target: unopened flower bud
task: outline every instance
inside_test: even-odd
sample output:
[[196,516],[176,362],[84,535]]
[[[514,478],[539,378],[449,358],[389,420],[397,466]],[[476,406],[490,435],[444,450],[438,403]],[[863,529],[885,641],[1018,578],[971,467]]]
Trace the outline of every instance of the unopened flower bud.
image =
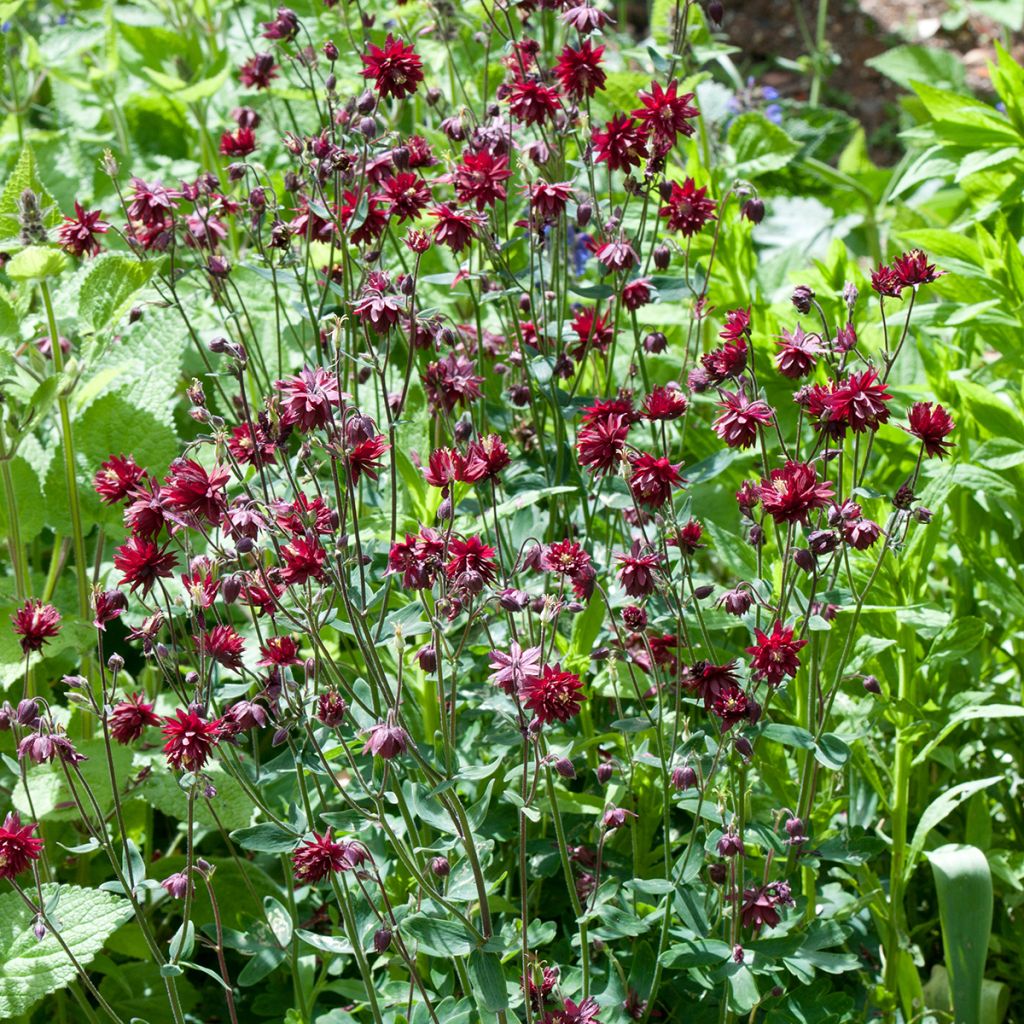
[[814,556],[811,551],[805,548],[798,548],[793,553],[793,561],[803,571],[809,573],[814,571],[816,563]]
[[806,314],[810,311],[812,302],[815,297],[815,293],[809,286],[803,285],[799,285],[794,290],[792,297],[792,303],[799,313]]
[[124,660],[122,656],[116,653],[110,656],[107,663],[108,668],[115,673],[120,672],[124,666]]
[[734,741],[734,748],[744,760],[749,760],[753,753],[753,749],[749,740],[743,736],[737,736]]
[[711,585],[702,585],[694,589],[694,595],[696,599],[701,600],[705,599],[711,595],[714,591],[714,587]]
[[760,224],[764,217],[765,211],[763,201],[756,197],[753,197],[745,202],[741,210],[741,215],[754,224]]
[[661,271],[665,271],[669,266],[671,259],[671,250],[666,244],[662,243],[654,247],[653,256],[653,261],[656,268]]
[[571,760],[567,758],[563,757],[556,760],[554,766],[558,775],[567,779],[576,779],[576,773]]
[[725,883],[727,876],[727,869],[725,865],[720,863],[716,863],[709,866],[708,871],[709,880],[714,884],[721,885]]
[[437,856],[431,859],[430,866],[431,871],[437,878],[443,878],[449,876],[451,868],[449,860],[444,856]]
[[593,214],[593,208],[590,202],[583,202],[578,205],[577,210],[576,223],[578,228],[584,228],[589,222]]
[[325,57],[328,61],[333,62],[337,60],[339,56],[339,52],[337,47],[333,41],[328,40],[323,47],[323,52]]
[[882,692],[878,679],[872,675],[868,675],[863,678],[863,688],[868,692],[878,695]]
[[643,346],[646,352],[650,354],[657,354],[663,352],[667,346],[667,339],[664,333],[660,331],[653,331],[646,334],[643,340]]
[[392,931],[386,927],[381,927],[375,931],[373,938],[373,943],[374,951],[379,954],[383,954],[390,947],[392,940]]
[[603,762],[597,766],[595,772],[597,780],[599,784],[606,785],[611,779],[613,775],[613,765],[609,762]]
[[707,8],[707,12],[709,19],[714,27],[721,26],[724,16],[724,7],[720,0],[711,0]]
[[688,765],[685,765],[680,767],[676,767],[671,774],[671,781],[674,788],[678,791],[684,791],[696,787],[698,783],[698,777],[694,768]]
[[437,657],[436,650],[433,645],[425,645],[416,652],[416,657],[422,671],[429,673],[435,672],[437,667]]

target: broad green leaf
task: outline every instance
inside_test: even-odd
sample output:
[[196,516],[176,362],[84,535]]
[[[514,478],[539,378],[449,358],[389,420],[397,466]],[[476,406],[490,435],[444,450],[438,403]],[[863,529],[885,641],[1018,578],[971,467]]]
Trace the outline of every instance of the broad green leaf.
[[982,991],[992,918],[993,896],[991,873],[985,856],[977,847],[951,844],[929,852],[927,856],[931,865],[937,892],[946,964],[949,977],[956,1024],[982,1024]]
[[93,261],[82,283],[79,295],[79,314],[95,331],[116,323],[127,310],[134,298],[150,279],[152,265],[118,254],[108,253],[100,256]]
[[507,990],[499,959],[496,954],[474,950],[470,955],[468,963],[468,973],[473,985],[474,996],[481,1009],[487,1012],[496,1012],[506,1010],[509,1005]]
[[39,245],[33,245],[23,249],[10,260],[5,269],[7,274],[12,280],[31,281],[43,280],[57,276],[67,266],[68,258],[59,250]]
[[405,919],[402,926],[403,935],[417,943],[420,950],[432,956],[444,957],[468,955],[477,945],[471,933],[459,921],[431,917],[421,914],[416,914]]
[[[40,942],[33,932],[33,915],[15,892],[0,894],[0,1019],[11,1020],[23,1014],[43,997],[68,985],[77,975],[77,971],[53,934],[48,932]],[[42,886],[43,899],[53,908],[49,912],[50,920],[59,925],[61,938],[81,964],[87,965],[102,948],[106,938],[132,916],[129,901],[104,891],[47,883]]]
[[780,128],[759,112],[748,112],[737,117],[729,127],[728,141],[734,152],[736,161],[735,172],[738,177],[750,178],[785,167],[799,150],[799,145]]
[[237,829],[230,834],[231,839],[241,848],[255,852],[272,853],[287,853],[294,850],[301,838],[273,823],[261,823],[247,828]]
[[934,800],[925,810],[918,823],[908,852],[905,871],[908,878],[912,874],[927,838],[932,829],[942,821],[962,803],[975,793],[1003,781],[1003,776],[994,776],[962,783],[951,788]]
[[993,704],[965,707],[954,713],[946,722],[935,737],[914,757],[913,765],[923,763],[930,755],[948,736],[951,732],[964,722],[977,719],[988,720],[1024,717],[1024,705]]
[[865,61],[867,65],[894,81],[904,88],[909,89],[912,82],[920,82],[934,86],[945,86],[960,90],[965,81],[965,73],[962,61],[952,53],[932,47],[917,45],[900,45]]

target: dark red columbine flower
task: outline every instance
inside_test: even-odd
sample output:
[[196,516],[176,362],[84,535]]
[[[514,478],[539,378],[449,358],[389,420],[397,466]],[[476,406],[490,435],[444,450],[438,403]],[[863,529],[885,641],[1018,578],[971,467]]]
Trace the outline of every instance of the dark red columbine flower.
[[[623,305],[632,312],[647,304],[652,300],[653,292],[651,281],[645,277],[630,282],[623,289],[621,295]],[[601,259],[600,252],[597,257]]]
[[169,189],[159,183],[150,184],[139,178],[131,178],[130,183],[133,190],[128,212],[129,218],[133,221],[137,221],[147,228],[163,230],[172,210],[178,208],[176,200],[182,197],[181,191]]
[[738,377],[746,368],[748,357],[748,351],[747,342],[743,337],[734,342],[727,342],[701,357],[701,365],[707,376],[708,381],[712,383],[720,383],[731,377]]
[[105,624],[116,619],[127,609],[127,598],[119,589],[105,590],[95,588],[92,599],[94,611],[93,627],[105,632]]
[[713,700],[710,710],[721,719],[721,732],[726,733],[739,721],[749,718],[751,709],[751,703],[745,692],[737,686],[733,686],[717,694]]
[[518,78],[511,86],[508,98],[510,112],[515,119],[528,125],[533,124],[540,125],[553,118],[560,108],[558,93],[555,89],[536,80]]
[[629,554],[621,554],[615,557],[620,567],[618,571],[621,584],[626,593],[632,597],[643,597],[653,593],[656,583],[656,572],[660,559],[657,553],[649,549],[644,552],[639,542],[634,542]]
[[871,286],[881,297],[898,297],[902,294],[903,285],[897,273],[889,265],[879,264],[878,268],[871,274]]
[[567,205],[573,194],[573,187],[571,182],[550,183],[543,180],[539,180],[523,187],[524,194],[528,196],[531,210],[535,218],[545,222],[557,219],[565,210]]
[[323,579],[326,550],[315,540],[302,535],[295,535],[288,544],[281,546],[281,553],[284,563],[281,573],[284,582],[289,585],[302,585],[310,579],[319,581]]
[[227,447],[233,457],[240,463],[246,465],[264,466],[274,462],[276,446],[267,436],[259,425],[251,426],[247,422],[234,427],[227,441]]
[[175,523],[179,521],[171,511],[159,483],[151,480],[140,481],[133,494],[133,500],[126,504],[123,515],[124,523],[135,535],[147,539],[153,539],[165,526],[172,530]]
[[[348,233],[352,242],[357,245],[365,245],[375,242],[383,233],[387,227],[388,215],[382,203],[382,196],[363,191],[346,190],[343,194],[338,219]],[[356,221],[356,216],[362,214],[362,221]]]
[[460,458],[457,467],[456,480],[469,483],[484,482],[496,479],[501,470],[508,466],[511,460],[507,447],[498,435],[491,434],[478,441],[471,442],[464,458]]
[[241,65],[238,72],[241,84],[248,89],[264,90],[269,87],[273,79],[278,76],[278,68],[272,55],[268,53],[256,53]]
[[165,717],[162,731],[168,738],[163,748],[170,766],[176,769],[197,772],[202,770],[221,735],[222,724],[220,719],[206,720],[195,709],[177,709],[174,717]]
[[720,696],[739,689],[736,673],[736,662],[734,660],[720,665],[705,661],[696,663],[683,675],[683,683],[689,689],[702,701],[706,710],[711,711],[714,703]]
[[632,471],[629,481],[629,487],[637,503],[650,508],[659,508],[670,500],[673,489],[682,485],[685,481],[678,471],[682,464],[672,464],[666,456],[658,458],[647,453],[639,453],[631,458]]
[[153,706],[145,700],[144,693],[133,693],[114,706],[108,717],[109,731],[117,743],[126,745],[137,740],[148,726],[160,725],[161,718],[154,713]]
[[64,216],[65,223],[58,229],[58,240],[65,251],[75,256],[96,256],[100,251],[100,245],[95,236],[108,233],[110,225],[101,220],[102,211],[86,211],[76,199],[74,203],[75,217]]
[[673,181],[671,185],[671,192],[664,206],[659,210],[659,215],[666,218],[669,229],[681,232],[684,237],[690,237],[702,229],[707,222],[716,218],[717,201],[707,197],[707,187],[697,187],[693,178],[687,178],[681,186]]
[[425,481],[431,486],[443,489],[449,486],[459,478],[463,461],[461,454],[453,449],[444,447],[432,450],[428,460],[428,465],[423,471]]
[[762,479],[758,492],[764,509],[779,523],[798,522],[806,526],[810,512],[825,506],[833,496],[833,485],[826,481],[819,481],[814,466],[788,460],[783,468],[771,470],[769,479]]
[[418,175],[408,171],[404,171],[387,178],[382,182],[380,197],[388,206],[390,213],[398,218],[399,223],[409,220],[416,220],[430,204],[432,199],[428,186]]
[[685,555],[692,555],[705,546],[701,541],[704,529],[702,523],[694,518],[690,518],[684,526],[680,528],[667,543],[678,548]]
[[657,81],[652,82],[651,93],[639,92],[641,107],[632,111],[632,115],[642,122],[645,130],[658,152],[665,153],[675,144],[677,135],[692,136],[695,130],[688,120],[699,116],[700,111],[689,103],[694,99],[694,93],[677,94],[678,84],[674,78],[664,90]]
[[445,567],[445,573],[450,582],[457,582],[460,577],[467,573],[475,573],[488,583],[494,580],[497,568],[494,558],[495,550],[484,543],[479,536],[474,535],[465,539],[453,538],[448,545],[449,560]]
[[274,382],[274,388],[282,394],[281,421],[285,426],[293,426],[303,432],[325,427],[332,419],[332,406],[339,406],[340,396],[337,378],[332,372],[321,367],[307,368],[301,370],[298,375]]
[[614,337],[614,325],[610,309],[603,314],[595,307],[584,307],[576,313],[570,324],[579,342],[569,350],[572,358],[580,362],[591,349],[596,349],[601,352],[606,352]]
[[585,97],[593,97],[597,91],[605,89],[606,75],[601,66],[605,46],[594,47],[589,40],[583,40],[578,50],[566,45],[562,51],[554,69],[554,73],[566,94],[576,103]]
[[290,41],[299,33],[299,23],[296,14],[286,7],[279,7],[276,12],[276,16],[273,21],[261,23],[263,37],[270,40]]
[[292,861],[296,880],[304,884],[313,884],[322,880],[331,874],[350,870],[364,859],[365,855],[353,857],[352,848],[355,844],[345,841],[337,841],[333,839],[331,830],[330,828],[322,835],[314,831],[312,840],[305,841],[292,853]]
[[628,172],[632,166],[639,166],[642,160],[648,155],[644,135],[633,118],[620,113],[615,113],[611,121],[607,122],[603,131],[592,131],[592,138],[596,163],[607,163],[611,171],[621,170]]
[[226,131],[222,133],[219,144],[219,151],[222,155],[234,157],[244,157],[250,155],[256,148],[255,131],[250,127],[246,126],[237,128],[234,132]]
[[845,381],[836,387],[823,400],[830,421],[845,423],[855,432],[874,431],[889,419],[890,413],[885,403],[892,400],[892,396],[886,389],[886,384],[879,381],[877,372],[873,367],[861,373],[851,373]]
[[31,834],[39,827],[35,823],[23,826],[17,813],[9,812],[0,827],[0,878],[12,879],[27,869],[31,861],[38,859],[43,847],[43,840]]
[[846,543],[857,550],[866,550],[875,544],[881,534],[881,528],[873,521],[863,518],[859,518],[843,524],[843,537]]
[[760,425],[772,424],[774,412],[766,402],[759,400],[751,401],[742,390],[736,393],[725,392],[719,405],[724,411],[713,423],[714,432],[731,448],[752,448],[756,442]]
[[543,666],[541,676],[526,677],[519,695],[525,707],[534,713],[538,720],[545,725],[556,721],[565,722],[577,715],[586,696],[581,693],[582,681],[576,673],[562,671],[560,664]]
[[916,287],[922,284],[932,283],[946,272],[936,270],[935,266],[928,263],[928,259],[924,252],[919,249],[915,249],[904,253],[893,261],[892,270],[900,284],[905,287]]
[[105,504],[113,504],[123,500],[131,494],[135,487],[145,478],[145,471],[136,464],[132,456],[112,455],[101,464],[93,479],[93,485],[95,490]]
[[382,48],[369,44],[369,55],[360,58],[364,66],[361,74],[366,79],[374,81],[376,89],[383,98],[391,97],[401,99],[416,92],[419,83],[423,81],[422,62],[412,46],[396,39],[389,33]]
[[678,385],[673,382],[666,386],[656,385],[644,401],[642,408],[645,416],[652,421],[669,421],[674,420],[684,415],[688,407],[687,399]]
[[457,199],[460,203],[474,204],[478,212],[507,198],[507,192],[504,183],[511,175],[507,157],[496,155],[485,149],[474,152],[469,149],[464,153],[460,164],[456,165],[451,177]]
[[204,654],[226,668],[237,671],[242,668],[242,656],[245,644],[243,637],[230,625],[218,625],[209,630],[193,637],[198,651]]
[[598,247],[595,253],[596,258],[604,267],[606,272],[613,272],[628,271],[639,263],[639,258],[633,246],[623,236],[608,242]]
[[580,35],[587,35],[593,31],[599,31],[608,23],[615,24],[614,20],[597,7],[590,6],[584,2],[566,8],[561,15],[563,22],[568,26],[575,28]]
[[481,396],[480,385],[484,382],[484,378],[476,374],[476,365],[464,355],[449,352],[443,359],[429,364],[422,376],[422,380],[429,399],[435,410],[443,409],[449,413],[459,404],[467,406]]
[[348,463],[353,483],[357,483],[364,474],[375,482],[378,478],[378,474],[384,464],[380,461],[390,447],[386,442],[384,435],[376,435],[358,443],[348,452]]
[[115,567],[123,573],[120,584],[130,584],[130,590],[134,593],[140,586],[144,594],[148,594],[158,579],[171,577],[177,562],[176,555],[165,548],[161,549],[150,540],[137,536],[133,536],[116,550],[113,559]]
[[280,528],[291,534],[300,534],[309,529],[320,535],[330,534],[334,530],[333,512],[319,494],[310,500],[305,493],[300,492],[292,502],[287,503],[282,500],[271,502],[271,508],[274,513],[275,521]]
[[571,577],[579,573],[591,565],[590,555],[577,542],[567,539],[548,545],[542,558],[542,567],[548,571]]
[[751,315],[749,309],[735,309],[728,312],[722,329],[719,333],[719,337],[727,342],[736,342],[747,339],[750,335]]
[[926,454],[930,457],[936,456],[942,459],[956,444],[945,439],[955,428],[955,424],[949,413],[942,405],[922,402],[917,402],[909,410],[907,431],[922,442]]
[[432,237],[435,242],[447,246],[456,254],[462,251],[475,236],[475,228],[487,222],[483,215],[459,211],[445,202],[432,208],[428,215],[438,220],[432,231]]
[[204,517],[211,524],[218,524],[226,508],[225,487],[230,475],[227,467],[215,466],[208,471],[195,460],[180,458],[172,461],[162,494],[174,512]]
[[368,730],[364,752],[388,760],[392,759],[405,752],[408,746],[409,738],[404,728],[397,724],[390,713],[386,721],[379,722]]
[[775,621],[771,635],[755,628],[756,645],[746,648],[746,653],[752,655],[752,667],[754,676],[772,686],[778,686],[786,676],[795,677],[800,665],[798,653],[808,642],[804,639],[794,639],[794,630]]
[[602,475],[616,470],[621,463],[621,457],[630,428],[629,420],[621,415],[613,415],[598,420],[581,428],[577,435],[578,462],[594,475]]
[[181,576],[181,581],[188,597],[194,607],[205,609],[211,607],[221,587],[221,581],[213,577],[209,571],[202,571],[204,567],[197,559],[193,570]]
[[782,919],[776,907],[794,904],[789,886],[781,882],[744,889],[741,909],[742,924],[756,932],[766,925],[773,929]]
[[777,343],[780,349],[776,357],[776,365],[779,373],[788,378],[795,379],[805,376],[815,368],[817,356],[822,353],[821,340],[818,335],[804,332],[800,325],[791,333],[783,329],[781,339]]
[[56,608],[35,598],[30,598],[15,613],[11,618],[14,633],[20,637],[20,643],[23,653],[27,654],[41,650],[45,643],[59,635],[61,617]]
[[270,636],[260,648],[261,657],[257,662],[257,666],[267,666],[286,667],[301,664],[302,660],[299,656],[299,646],[297,642],[292,636]]

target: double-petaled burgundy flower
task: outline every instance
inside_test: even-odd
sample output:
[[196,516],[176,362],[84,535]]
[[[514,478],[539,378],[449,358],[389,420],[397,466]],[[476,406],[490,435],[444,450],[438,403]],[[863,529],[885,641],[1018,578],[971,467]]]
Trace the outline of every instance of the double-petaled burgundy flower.
[[177,709],[175,716],[164,718],[163,734],[168,738],[163,748],[170,766],[176,769],[197,772],[202,770],[222,733],[221,719],[205,720],[193,707],[187,710]]
[[281,393],[281,421],[288,426],[293,426],[303,432],[325,427],[333,417],[332,408],[339,406],[340,394],[337,379],[332,372],[321,367],[307,368],[301,370],[298,375],[274,382],[274,387]]
[[904,253],[893,261],[892,270],[896,278],[903,287],[916,287],[922,284],[932,283],[946,272],[936,270],[935,266],[928,263],[928,257],[919,248]]
[[555,75],[565,92],[573,101],[578,102],[585,97],[593,97],[596,92],[605,88],[606,76],[601,64],[605,46],[594,47],[586,38],[577,50],[568,44],[564,47],[554,68]]
[[491,673],[487,680],[497,686],[510,696],[517,694],[522,688],[528,678],[537,676],[541,671],[541,659],[542,653],[540,647],[523,648],[514,640],[510,645],[508,653],[495,649],[489,653]]
[[381,196],[361,190],[347,190],[343,192],[338,218],[354,244],[359,245],[369,244],[379,239],[387,227],[388,215]]
[[93,487],[104,504],[114,504],[123,500],[133,493],[134,489],[145,478],[145,471],[136,464],[132,456],[112,455],[103,462],[93,478]]
[[314,831],[312,840],[305,841],[292,853],[292,861],[296,880],[304,884],[313,884],[322,880],[332,874],[349,870],[357,866],[365,860],[366,854],[357,844],[347,841],[338,841],[334,839],[330,828],[322,835]]
[[454,208],[449,204],[443,203],[432,208],[429,213],[437,222],[432,230],[433,241],[446,246],[457,254],[463,250],[475,236],[476,228],[486,222],[484,215],[464,212]]
[[716,218],[717,202],[707,196],[708,187],[697,187],[693,178],[687,178],[682,185],[672,181],[670,194],[658,214],[666,218],[669,229],[678,231],[685,237],[689,237],[701,230],[707,222]]
[[96,256],[100,251],[100,244],[95,236],[108,233],[110,225],[101,219],[102,211],[86,211],[76,199],[74,203],[75,217],[65,216],[64,221],[58,231],[58,240],[65,251],[75,256]]
[[464,457],[459,457],[456,469],[456,479],[462,482],[472,483],[485,482],[496,479],[499,473],[510,464],[511,459],[506,445],[498,435],[490,434],[480,440],[471,442]]
[[445,567],[445,572],[449,581],[457,584],[465,574],[474,574],[487,583],[493,582],[498,568],[494,558],[495,550],[483,542],[479,536],[474,535],[464,539],[454,538],[450,541],[448,548],[449,559]]
[[648,155],[644,135],[635,119],[616,112],[611,121],[607,122],[604,129],[591,132],[596,163],[606,163],[611,171],[623,170],[628,173],[631,167],[640,165],[641,161]]
[[108,717],[109,730],[116,742],[126,745],[135,741],[141,736],[146,727],[160,725],[161,718],[154,712],[152,704],[148,703],[142,693],[133,693],[114,706]]
[[507,194],[504,183],[511,175],[507,156],[494,155],[490,150],[483,149],[475,152],[468,149],[463,155],[462,160],[452,172],[451,177],[457,199],[460,203],[473,204],[479,212],[506,198]]
[[610,309],[602,313],[595,307],[585,307],[577,311],[570,324],[579,342],[571,348],[570,353],[573,359],[581,361],[593,348],[603,353],[607,351],[615,335],[614,323]]
[[383,435],[375,435],[359,442],[348,453],[347,460],[353,483],[357,483],[363,474],[376,482],[378,474],[383,466],[381,459],[390,448]]
[[545,725],[556,721],[564,723],[578,714],[582,703],[587,698],[581,693],[582,681],[576,673],[562,671],[560,664],[544,665],[540,675],[527,677],[520,691],[520,698],[527,709],[533,712],[538,720]]
[[772,929],[782,920],[777,908],[781,906],[792,905],[793,901],[788,884],[779,882],[744,889],[741,907],[741,917],[744,927],[750,928],[757,932],[765,925]]
[[114,556],[114,566],[123,573],[120,584],[129,584],[133,593],[141,587],[144,594],[148,594],[158,579],[171,577],[177,562],[176,555],[165,548],[160,548],[151,540],[138,536],[133,536],[116,550]]
[[643,550],[639,542],[634,542],[629,554],[619,554],[616,559],[619,565],[618,575],[624,590],[630,597],[640,597],[650,595],[655,589],[657,568],[660,561],[658,554],[651,549]]
[[671,383],[665,386],[658,385],[654,387],[643,403],[642,410],[645,416],[652,421],[669,421],[677,419],[684,415],[688,407],[688,402],[682,391],[677,384]]
[[368,730],[364,752],[388,760],[392,759],[405,752],[408,746],[409,738],[407,732],[393,718],[389,712],[388,720],[377,723]]
[[871,275],[871,288],[882,297],[900,297],[904,286],[898,274],[889,265],[881,264]]
[[764,681],[771,686],[778,686],[786,676],[792,677],[796,675],[800,664],[798,653],[808,642],[804,639],[794,639],[794,630],[776,621],[770,634],[755,628],[756,645],[746,648],[746,652],[752,656],[752,669],[755,677]]
[[223,155],[233,157],[246,157],[256,150],[256,141],[254,129],[248,126],[240,126],[234,132],[226,131],[222,133],[219,143],[219,152]]
[[695,129],[689,120],[699,116],[700,111],[689,103],[695,98],[693,93],[678,94],[678,83],[674,78],[664,90],[658,82],[652,82],[650,93],[638,92],[642,106],[632,111],[632,115],[642,123],[657,152],[664,153],[674,145],[678,134],[688,137],[694,134]]
[[753,447],[757,439],[759,426],[772,424],[774,412],[765,401],[749,399],[743,390],[736,393],[725,392],[719,405],[724,411],[713,423],[714,432],[730,447],[744,449]]
[[31,597],[19,608],[11,618],[14,633],[20,637],[20,643],[23,653],[27,654],[40,651],[46,642],[59,635],[61,616],[57,609],[53,606]]
[[742,309],[738,308],[728,312],[725,319],[723,328],[719,333],[719,337],[726,342],[736,342],[750,338],[751,331],[751,316],[750,309]]
[[667,457],[656,457],[647,453],[639,453],[631,458],[631,474],[628,482],[631,491],[637,503],[652,508],[659,508],[671,499],[673,489],[683,485],[684,479],[679,472],[682,464],[672,464]]
[[701,541],[704,530],[702,523],[695,518],[691,518],[682,527],[675,531],[674,535],[667,540],[668,545],[678,547],[681,553],[685,555],[692,555],[705,546]]
[[407,170],[383,179],[380,197],[386,204],[390,213],[398,218],[399,223],[409,220],[416,220],[431,203],[432,197],[429,188],[420,176]]
[[579,463],[595,475],[603,475],[617,469],[620,464],[630,428],[630,421],[623,415],[610,415],[582,427],[577,433],[577,449]]
[[508,98],[510,112],[515,119],[528,125],[535,124],[540,125],[553,118],[560,108],[559,97],[556,90],[533,78],[518,78],[510,87]]
[[172,212],[178,205],[176,200],[182,197],[181,191],[169,189],[160,183],[148,183],[139,178],[131,178],[130,183],[133,191],[127,214],[131,220],[139,222],[147,228],[163,230]]
[[878,429],[879,425],[888,421],[890,414],[887,404],[893,397],[886,389],[886,384],[880,381],[874,367],[860,373],[851,373],[847,379],[835,387],[823,400],[830,422],[845,424],[856,433]]
[[276,445],[267,436],[261,426],[244,423],[234,427],[227,441],[227,447],[234,459],[244,465],[264,466],[274,462]]
[[595,252],[595,256],[607,272],[616,272],[627,271],[638,264],[639,258],[634,248],[626,238],[620,237],[599,246]]
[[163,497],[174,512],[202,517],[212,524],[218,524],[226,508],[226,486],[230,473],[227,467],[215,466],[209,471],[195,460],[180,458],[172,462],[164,483]]
[[[654,293],[651,281],[647,278],[641,278],[629,282],[622,290],[621,296],[623,305],[630,311],[634,312],[648,303],[652,300]],[[597,256],[600,260],[600,252]]]
[[566,539],[549,544],[542,557],[542,567],[548,571],[570,577],[576,575],[591,565],[590,555],[576,542],[570,539]]
[[241,84],[248,89],[264,90],[269,87],[273,79],[278,76],[278,67],[270,53],[256,53],[241,65],[238,72]]
[[557,219],[565,210],[567,205],[573,194],[573,187],[571,182],[550,183],[543,180],[539,180],[523,187],[524,194],[528,196],[531,210],[535,218],[541,221],[551,221]]
[[776,366],[781,375],[791,379],[796,379],[805,376],[815,368],[817,357],[822,353],[821,340],[818,335],[804,332],[800,325],[791,333],[783,329],[781,338],[777,343],[780,349],[776,357]]
[[281,553],[284,564],[280,574],[287,585],[302,585],[310,579],[321,580],[324,574],[323,568],[326,557],[326,551],[315,538],[311,538],[304,535],[295,535],[288,544],[281,546]]
[[261,23],[263,37],[269,40],[289,41],[295,38],[299,31],[299,24],[297,14],[284,6],[277,8],[275,19],[272,21]]
[[736,673],[736,661],[731,661],[721,665],[706,661],[695,663],[683,677],[684,686],[693,691],[703,703],[706,710],[711,711],[716,700],[739,689]]
[[43,847],[43,840],[32,835],[38,824],[22,825],[19,816],[15,813],[9,811],[0,827],[0,878],[12,879],[27,869],[32,861],[38,859]]
[[925,453],[930,457],[936,456],[942,459],[955,446],[954,442],[947,441],[946,437],[955,429],[955,424],[949,413],[942,405],[922,402],[913,404],[908,414],[908,432],[922,442]]
[[299,646],[294,637],[287,635],[269,637],[260,648],[261,657],[257,662],[258,666],[286,667],[301,664],[302,660],[299,656]]
[[369,53],[360,58],[364,66],[361,73],[365,79],[374,81],[375,88],[382,97],[400,99],[413,94],[423,80],[422,62],[412,46],[396,39],[389,33],[382,48],[372,44],[369,45]]
[[779,523],[798,522],[806,526],[810,512],[825,506],[833,496],[833,485],[826,481],[819,481],[813,465],[788,460],[783,468],[771,470],[769,479],[762,479],[758,492],[763,508]]
[[241,669],[245,643],[243,637],[230,625],[218,625],[195,636],[194,640],[198,651],[224,667],[236,671]]
[[118,589],[104,590],[96,588],[93,593],[92,600],[94,612],[93,627],[105,632],[106,623],[117,619],[127,608],[127,597]]
[[480,386],[485,379],[477,374],[475,364],[464,355],[449,352],[443,359],[430,363],[422,375],[422,381],[433,408],[450,412],[459,404],[467,406],[480,397]]

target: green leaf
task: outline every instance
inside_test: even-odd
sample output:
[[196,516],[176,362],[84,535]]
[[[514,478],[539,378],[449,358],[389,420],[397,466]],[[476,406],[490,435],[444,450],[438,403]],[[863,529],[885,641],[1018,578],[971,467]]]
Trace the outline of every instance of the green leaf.
[[230,838],[243,849],[265,853],[288,853],[294,850],[299,842],[300,837],[273,823],[261,823],[247,828],[237,829],[230,834]]
[[61,223],[62,217],[55,201],[42,184],[37,171],[37,162],[31,146],[25,146],[22,150],[17,163],[11,173],[0,196],[0,240],[4,241],[18,238],[20,234],[20,227],[18,215],[18,202],[25,189],[32,189],[39,199],[45,227],[51,228]]
[[471,933],[460,922],[418,914],[406,918],[402,925],[403,934],[417,942],[421,950],[429,955],[441,957],[464,956],[472,952],[477,945]]
[[497,954],[474,950],[470,955],[468,963],[468,973],[473,984],[474,996],[481,1009],[487,1012],[499,1012],[507,1009],[509,1005],[508,993]]
[[[68,985],[76,977],[77,971],[54,935],[48,932],[40,942],[32,931],[33,915],[15,892],[0,895],[0,1019],[11,1020],[23,1014],[43,997]],[[102,948],[106,938],[133,915],[128,901],[104,891],[47,883],[42,886],[42,896],[51,909],[49,917],[60,929],[61,938],[79,962],[86,966]]]
[[68,258],[59,250],[39,245],[33,245],[23,249],[9,261],[5,269],[8,276],[13,280],[42,280],[57,276],[67,266]]
[[253,985],[275,970],[284,960],[286,956],[286,951],[276,947],[264,947],[250,959],[237,978],[237,984],[242,987]]
[[866,60],[866,64],[908,90],[914,81],[936,86],[945,86],[955,89],[963,88],[965,81],[965,73],[962,61],[949,51],[918,45],[901,45]]
[[290,943],[293,932],[293,923],[291,915],[281,902],[271,896],[265,896],[263,902],[265,915],[272,932],[280,945],[284,947]]
[[815,759],[825,767],[835,771],[842,769],[850,758],[850,748],[846,742],[833,733],[826,733],[821,736],[815,749]]
[[965,782],[953,787],[934,800],[926,809],[919,820],[908,852],[905,871],[907,879],[912,874],[929,833],[957,807],[975,793],[1003,781],[1003,776],[993,776],[982,779]]
[[107,253],[96,258],[92,263],[82,283],[79,295],[79,315],[96,331],[116,323],[127,310],[135,297],[148,281],[152,272],[152,265],[119,254]]
[[740,177],[750,178],[785,167],[799,150],[799,145],[780,128],[759,112],[748,112],[737,117],[729,127],[728,142],[735,154],[735,174]]
[[916,765],[924,762],[955,728],[964,722],[975,719],[983,719],[988,720],[1004,718],[1015,718],[1024,717],[1024,706],[1018,705],[996,704],[965,707],[953,714],[942,727],[939,732],[915,757],[912,763]]
[[992,921],[993,893],[991,874],[985,855],[977,847],[949,844],[928,853],[937,892],[946,965],[948,971],[956,1024],[982,1024],[982,993],[987,952]]
[[771,723],[766,725],[762,731],[764,738],[778,742],[785,746],[797,747],[803,749],[813,749],[815,745],[813,735],[807,730],[799,727],[777,723]]

